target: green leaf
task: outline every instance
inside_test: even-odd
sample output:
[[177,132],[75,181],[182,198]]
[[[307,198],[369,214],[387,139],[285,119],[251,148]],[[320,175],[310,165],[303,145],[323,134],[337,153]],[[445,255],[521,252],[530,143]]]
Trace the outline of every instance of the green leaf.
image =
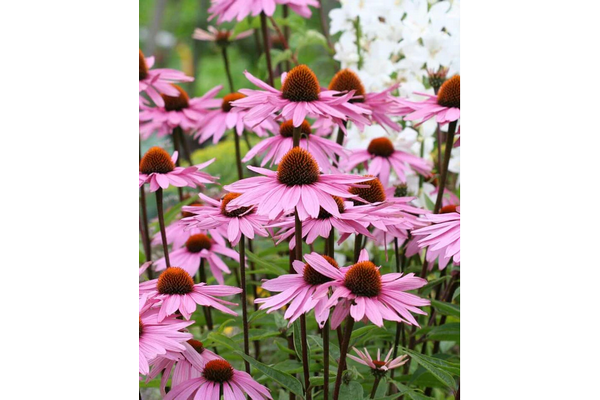
[[265,269],[276,275],[284,275],[289,274],[287,273],[289,272],[282,268],[270,263],[264,261],[251,252],[246,249],[246,256],[257,265]]
[[283,345],[278,341],[275,342],[275,343],[279,350],[285,353],[296,356],[296,355],[295,351],[290,349],[287,347]]
[[[302,345],[301,334],[300,321],[298,318],[293,324],[293,338],[295,350],[299,360],[303,360],[302,353]],[[307,361],[310,366],[310,346],[308,345],[307,353],[308,359]]]
[[433,398],[431,397],[426,396],[404,385],[399,382],[392,380],[393,384],[398,388],[400,394],[405,394],[412,400],[433,400]]
[[449,341],[460,342],[460,323],[448,323],[443,325],[436,327],[430,330],[427,336],[429,340],[445,341]]
[[239,347],[233,340],[221,334],[213,332],[212,332],[208,335],[208,339],[215,343],[222,345],[229,349],[229,350],[236,351]]
[[285,61],[289,61],[292,57],[292,53],[291,49],[287,49],[283,51],[276,54],[272,59],[272,65],[274,69],[278,64],[279,64]]
[[432,375],[446,386],[454,390],[456,389],[456,383],[454,379],[450,373],[442,369],[435,365],[426,358],[426,356],[423,356],[419,353],[403,348],[406,353],[410,355],[413,360],[422,366],[432,374]]
[[[266,339],[272,337],[280,336],[280,332],[272,330],[266,329],[250,329],[248,333],[249,335],[249,341],[254,341]],[[242,342],[244,337],[243,332],[232,337],[233,340],[237,342]]]
[[437,301],[438,300],[431,300],[431,304],[435,307],[440,314],[460,318],[460,306],[449,303]]
[[347,385],[342,383],[340,388],[339,399],[350,400],[362,400],[364,397],[364,391],[362,385],[356,381],[352,381]]
[[375,329],[380,329],[380,328],[374,325],[369,325],[362,327],[352,331],[351,338],[353,340],[358,340],[359,337],[368,333]]
[[297,379],[290,375],[286,373],[277,370],[260,362],[238,350],[233,351],[247,361],[256,369],[272,379],[301,398],[303,398],[303,388],[301,383]]
[[458,287],[455,291],[453,295],[452,300],[458,300],[456,299],[460,300],[460,287]]

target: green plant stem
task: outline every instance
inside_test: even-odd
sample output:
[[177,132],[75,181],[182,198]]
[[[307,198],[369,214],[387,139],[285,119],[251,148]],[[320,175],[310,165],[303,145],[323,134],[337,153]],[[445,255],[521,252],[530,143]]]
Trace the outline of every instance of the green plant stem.
[[321,29],[326,39],[328,47],[331,52],[335,52],[335,51],[331,38],[329,31],[327,20],[325,13],[324,7],[323,0],[319,0],[320,6],[318,9],[319,14],[320,18]]
[[306,400],[312,400],[312,391],[310,387],[310,373],[309,368],[308,349],[307,336],[306,319],[306,315],[303,313],[300,317],[301,332],[302,348],[303,368],[305,388],[305,396]]
[[166,231],[165,226],[163,208],[163,189],[159,188],[155,193],[156,197],[157,209],[161,237],[164,255],[165,257],[166,267],[168,268],[170,267],[170,263],[168,247],[166,235]]
[[333,396],[333,400],[339,400],[339,395],[343,373],[345,369],[346,362],[346,358],[352,331],[354,324],[354,320],[349,313],[346,321],[343,340],[340,349],[340,359],[338,365],[338,369],[335,384],[334,392]]
[[370,399],[374,399],[376,394],[377,388],[381,379],[380,377],[376,377],[374,381],[373,387],[370,395]]
[[329,396],[329,352],[330,354],[329,347],[329,337],[330,327],[329,320],[327,320],[322,330],[323,350],[323,359],[324,375],[323,398],[324,400],[328,400]]
[[[172,139],[174,149],[178,154],[178,156],[175,162],[175,165],[179,167],[180,165],[181,152],[180,150],[178,134],[179,127],[177,127],[173,129],[171,137]],[[183,202],[183,191],[182,187],[177,187],[179,198],[179,202]]]
[[354,261],[355,263],[358,262],[362,246],[362,238],[363,236],[364,235],[355,233],[355,237],[354,254]]
[[434,211],[435,214],[438,214],[441,208],[445,189],[448,172],[448,167],[451,155],[452,148],[454,143],[454,137],[457,125],[457,121],[453,121],[449,123],[449,126],[446,139],[446,145],[445,152],[443,169],[441,173],[441,177],[436,200]]
[[237,133],[235,127],[232,132],[232,133],[234,137],[235,147],[236,159],[236,163],[238,175],[238,179],[243,179],[243,170],[241,158],[240,142],[240,138]]
[[271,59],[270,50],[268,31],[267,21],[267,17],[265,13],[261,12],[260,16],[262,33],[264,46],[264,51],[266,59],[268,73],[269,83],[274,88],[274,79]]
[[[245,261],[245,237],[242,233],[239,243],[239,251],[241,283],[241,287],[242,291],[241,295],[242,299],[242,314],[243,322],[244,344],[244,353],[249,356],[249,331],[247,309],[247,297],[246,284]],[[247,373],[250,373],[250,366],[249,362],[245,359],[245,368]]]
[[220,45],[224,64],[226,73],[228,80],[231,94],[232,93],[236,92],[235,91],[232,77],[227,53],[227,45]]
[[[207,325],[208,329],[212,331],[213,329],[213,325],[211,308],[209,307],[203,307],[203,311]],[[207,283],[206,272],[205,274],[204,258],[200,258],[199,273],[199,283]]]
[[289,46],[287,40],[285,36],[274,19],[273,17],[269,17],[269,20],[273,26],[281,40],[284,50],[289,50],[292,62],[296,65],[300,64],[299,63],[296,57],[296,56]]
[[298,147],[300,142],[301,136],[301,128],[300,126],[298,127],[294,127],[293,132],[293,147]]

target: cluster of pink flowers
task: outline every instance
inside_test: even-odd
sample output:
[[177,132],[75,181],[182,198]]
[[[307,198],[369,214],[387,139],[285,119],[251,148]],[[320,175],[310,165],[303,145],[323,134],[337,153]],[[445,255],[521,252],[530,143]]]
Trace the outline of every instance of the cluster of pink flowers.
[[[441,126],[449,126],[450,145],[460,116],[460,76],[451,77],[433,94],[420,103],[396,97],[397,83],[378,93],[367,93],[357,75],[347,68],[338,72],[327,88],[322,87],[315,73],[307,65],[299,65],[281,74],[281,88],[266,83],[246,71],[244,75],[257,89],[241,89],[217,99],[221,85],[196,98],[190,98],[184,89],[176,84],[193,80],[177,70],[152,69],[153,59],[144,57],[140,50],[140,138],[171,135],[175,146],[184,133],[201,143],[221,141],[229,130],[237,141],[247,131],[263,138],[242,157],[237,151],[238,165],[260,159],[260,166],[247,165],[252,176],[215,188],[219,179],[205,171],[215,160],[179,167],[177,150],[172,154],[157,146],[144,153],[139,165],[139,188],[144,196],[146,185],[156,194],[159,229],[152,232],[140,224],[152,258],[152,245],[162,245],[163,257],[143,264],[138,273],[150,276],[139,284],[139,372],[148,381],[161,376],[161,392],[167,400],[208,399],[272,399],[269,389],[255,381],[248,372],[240,371],[194,338],[191,327],[199,305],[206,314],[214,311],[238,317],[232,297],[242,294],[245,339],[248,343],[245,288],[245,244],[262,237],[296,252],[289,273],[261,281],[261,295],[253,301],[270,314],[285,309],[283,316],[290,324],[312,313],[321,329],[339,328],[345,319],[350,333],[355,321],[382,327],[385,321],[419,327],[418,315],[429,315],[423,308],[432,303],[420,293],[427,283],[425,267],[421,276],[400,271],[386,273],[366,245],[384,247],[387,260],[387,246],[394,241],[397,260],[399,248],[404,248],[404,257],[420,256],[431,271],[437,261],[438,269],[460,265],[460,200],[451,192],[432,207],[420,206],[406,190],[407,177],[415,173],[430,181],[435,173],[433,162],[393,143],[392,136],[403,129],[401,120],[420,123],[432,118]],[[306,18],[319,3],[315,0],[213,0],[209,13],[220,22],[260,15],[272,16],[277,4],[284,5]],[[408,362],[406,354],[396,358],[392,348],[382,361],[379,349],[375,360],[367,352],[354,349],[358,357],[348,355],[351,359],[370,368],[377,379]],[[372,139],[367,148],[350,151],[344,146],[348,123],[362,130],[373,123],[382,126],[389,135]],[[237,34],[211,27],[206,31],[197,29],[192,37],[226,46],[232,40],[248,37],[252,30]],[[162,192],[172,187],[180,188],[180,208],[170,213],[171,223],[165,227]],[[355,237],[354,257],[346,261],[335,257],[335,238],[339,247],[350,237]],[[225,285],[232,266],[239,264],[242,278],[237,287]],[[181,188],[205,190],[209,184],[212,193],[194,193],[186,204]],[[350,337],[342,343],[341,378]],[[312,245],[319,239],[326,245],[323,253],[312,251]],[[441,191],[446,194],[446,171],[436,171],[442,175]],[[311,251],[304,254],[299,243],[311,246]],[[205,265],[211,274],[205,277]]]

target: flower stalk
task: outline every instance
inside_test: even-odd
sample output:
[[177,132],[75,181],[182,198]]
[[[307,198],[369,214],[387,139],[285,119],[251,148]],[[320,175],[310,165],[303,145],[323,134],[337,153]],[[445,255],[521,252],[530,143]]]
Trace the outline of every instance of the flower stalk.
[[159,188],[155,193],[156,195],[156,199],[158,216],[161,238],[166,265],[167,269],[170,267],[170,263],[168,247],[166,235],[166,231],[165,226],[163,208],[163,189]]
[[346,363],[347,354],[352,331],[354,324],[354,319],[349,313],[346,321],[343,340],[340,349],[340,359],[338,365],[338,369],[335,384],[334,392],[333,396],[333,400],[339,400],[339,393],[340,391],[343,373],[345,369]]
[[274,79],[271,59],[268,33],[267,18],[266,14],[262,11],[260,15],[262,33],[264,45],[264,51],[266,59],[268,73],[269,81],[270,86],[274,87]]
[[437,196],[434,211],[435,214],[438,214],[441,208],[443,199],[448,172],[448,168],[452,149],[454,141],[454,137],[457,125],[457,121],[450,122],[447,134],[445,151],[443,169],[441,172],[441,178],[439,183]]
[[[242,316],[243,322],[244,344],[244,353],[249,356],[249,331],[247,309],[247,295],[246,284],[245,261],[245,237],[242,233],[239,243],[240,263],[241,284],[242,294],[241,292],[242,302]],[[250,374],[250,366],[247,360],[244,360],[246,372]]]

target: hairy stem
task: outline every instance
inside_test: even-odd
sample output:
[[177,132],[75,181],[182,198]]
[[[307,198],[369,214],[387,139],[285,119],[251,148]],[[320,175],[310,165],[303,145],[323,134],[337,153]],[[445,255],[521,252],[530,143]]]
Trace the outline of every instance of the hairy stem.
[[377,388],[381,379],[380,377],[376,377],[374,381],[373,387],[370,396],[370,398],[373,399],[375,398],[375,393],[376,395]]
[[235,91],[229,63],[227,52],[227,46],[222,44],[221,49],[222,55],[224,63],[225,69],[229,84],[231,94],[232,93],[236,92]]

